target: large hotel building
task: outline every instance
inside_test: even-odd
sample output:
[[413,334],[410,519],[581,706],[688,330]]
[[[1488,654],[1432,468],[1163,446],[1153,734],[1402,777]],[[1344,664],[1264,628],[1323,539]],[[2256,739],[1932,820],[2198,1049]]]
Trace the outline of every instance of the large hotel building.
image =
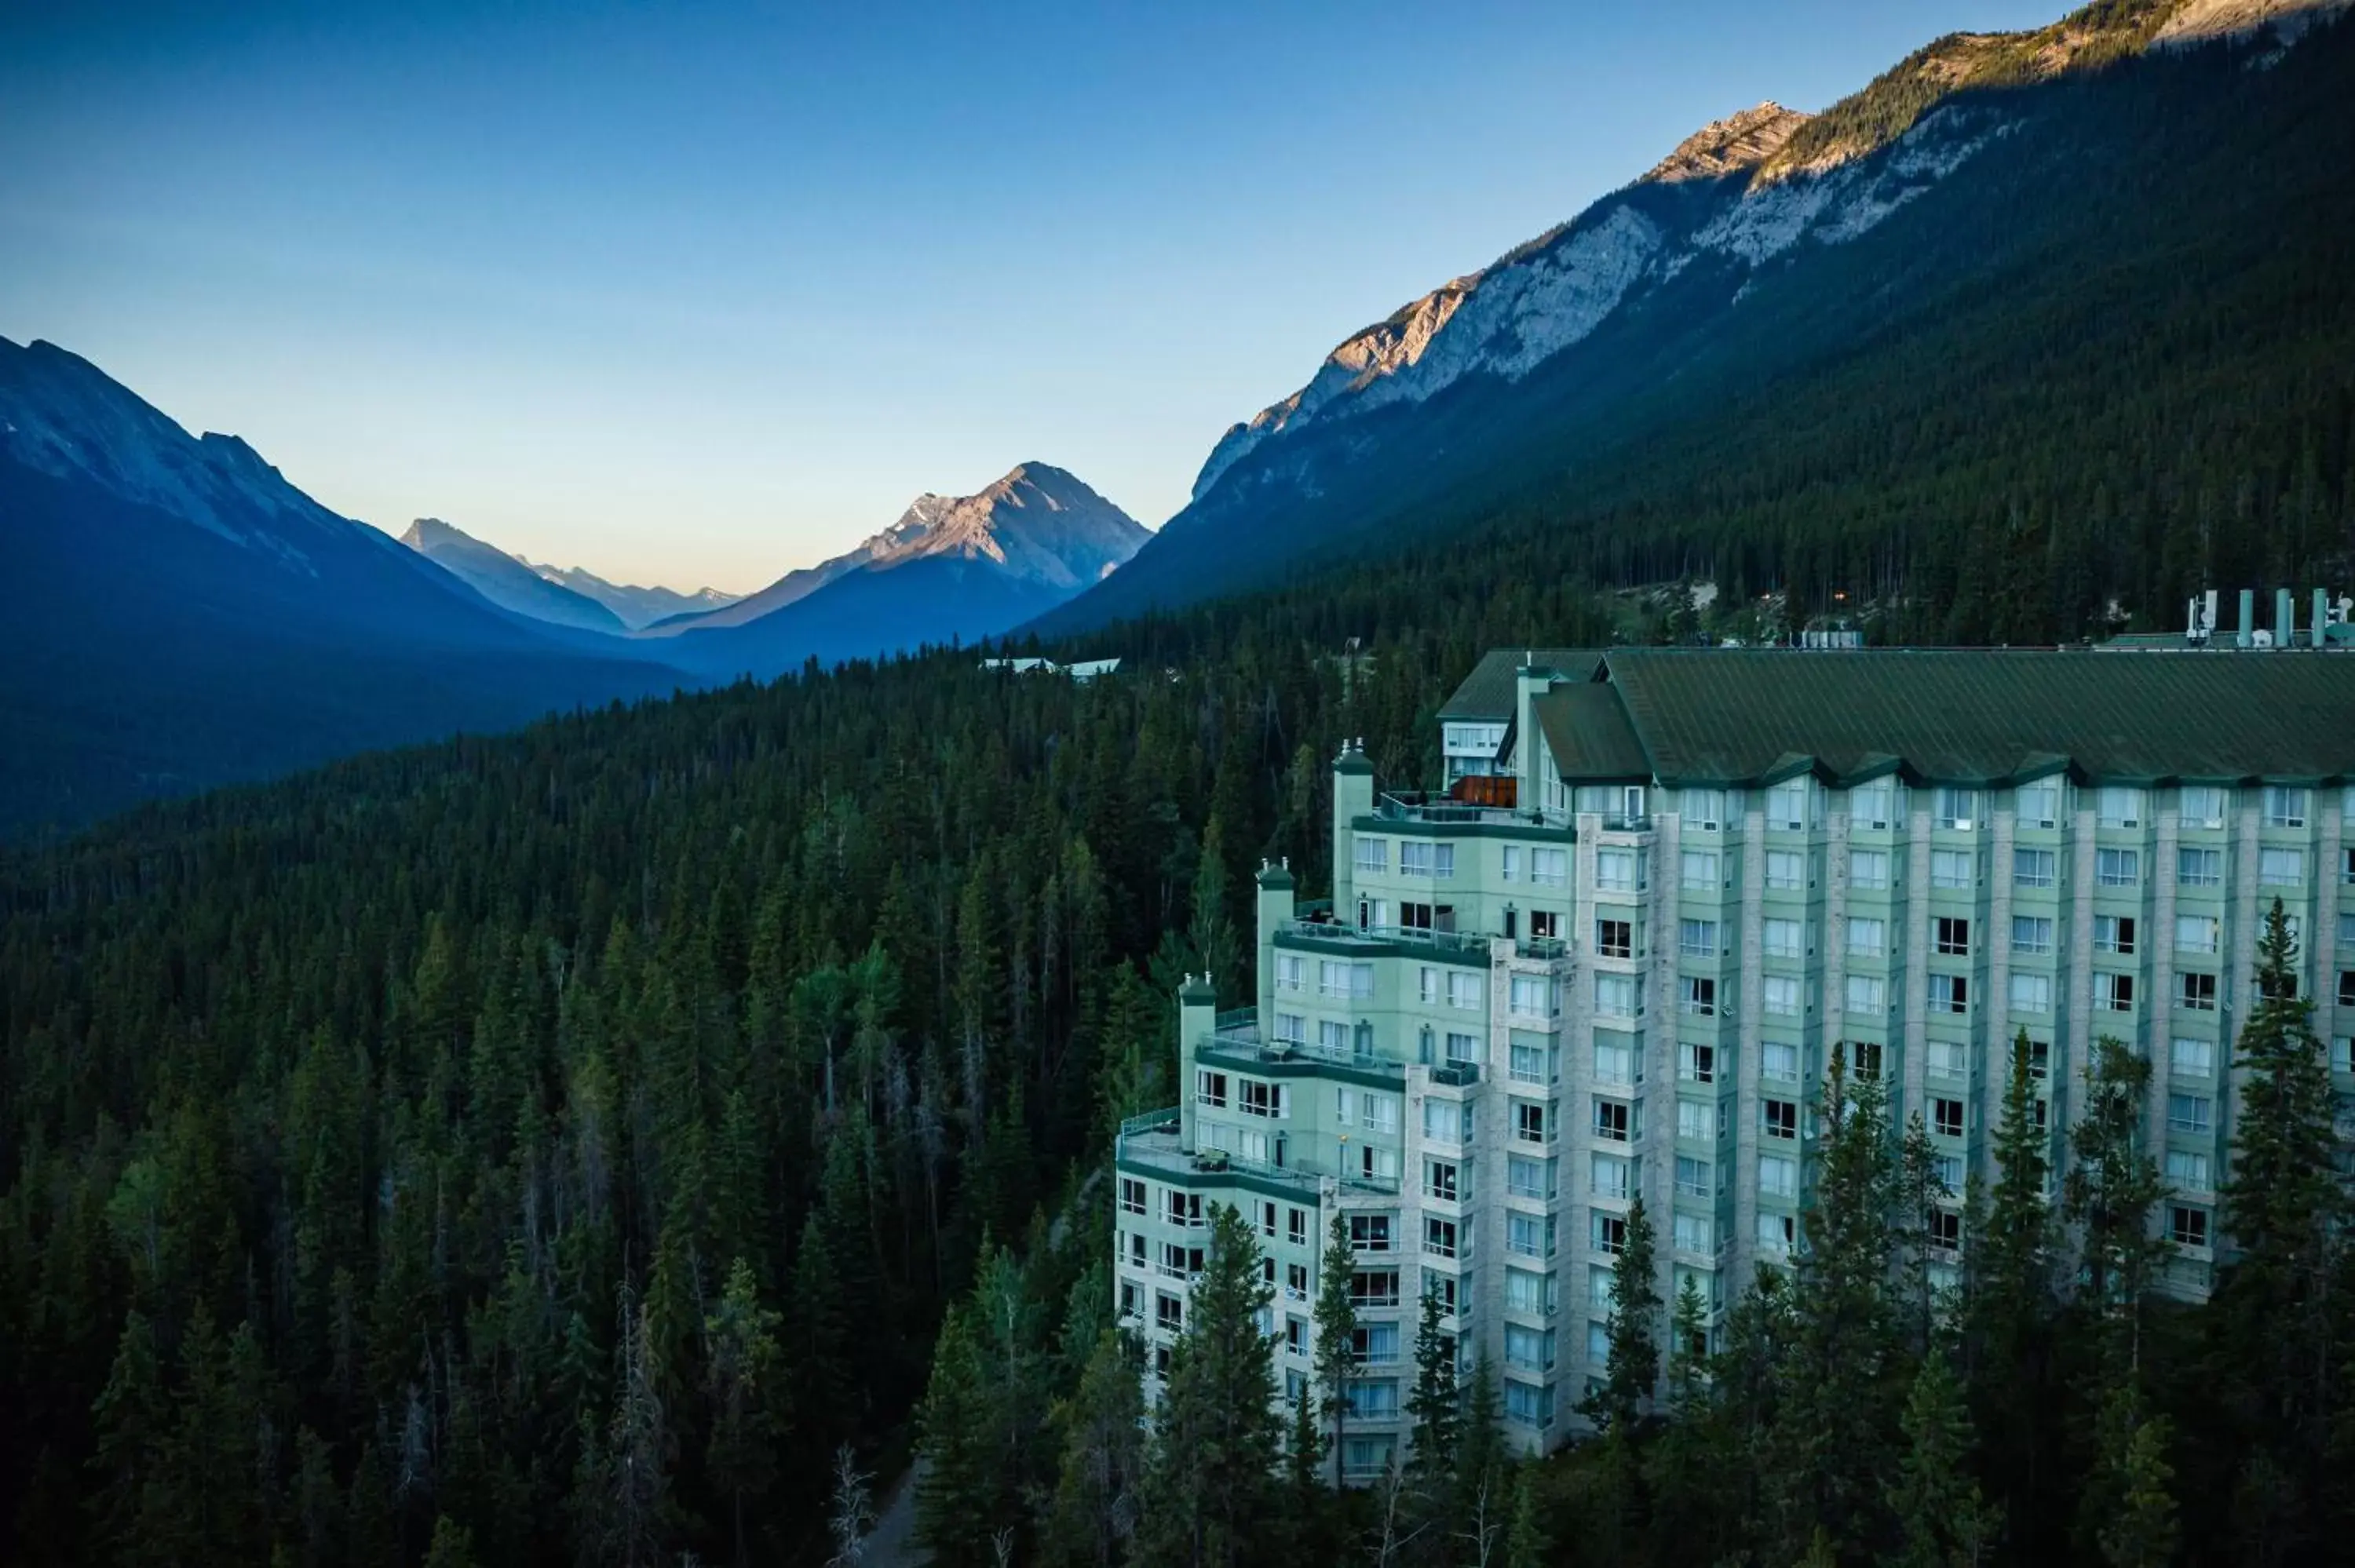
[[1717,1326],[1758,1265],[1785,1266],[1804,1243],[1817,1086],[1835,1048],[1888,1084],[1899,1117],[1922,1116],[1950,1191],[1988,1172],[2013,1037],[2028,1033],[2039,1115],[2059,1162],[2093,1042],[2115,1034],[2152,1061],[2148,1142],[2172,1191],[2155,1220],[2172,1245],[2165,1287],[2191,1298],[2210,1288],[2237,1088],[2232,1044],[2247,1009],[2263,913],[2284,902],[2343,1105],[2355,1094],[2355,659],[2329,652],[1513,651],[1489,654],[1440,712],[1444,774],[1439,791],[1392,789],[1353,745],[1333,760],[1333,897],[1305,903],[1283,866],[1258,877],[1256,1006],[1221,1014],[1207,984],[1181,993],[1180,1106],[1131,1120],[1116,1151],[1119,1308],[1158,1364],[1182,1324],[1211,1205],[1234,1204],[1258,1229],[1275,1289],[1270,1326],[1285,1383],[1310,1376],[1316,1276],[1332,1214],[1348,1216],[1361,1333],[1344,1473],[1376,1475],[1403,1444],[1418,1293],[1438,1294],[1465,1365],[1485,1352],[1500,1380],[1505,1421],[1520,1447],[1543,1450],[1566,1437],[1579,1395],[1602,1372],[1609,1282],[1633,1198],[1656,1217],[1662,1298],[1695,1280]]

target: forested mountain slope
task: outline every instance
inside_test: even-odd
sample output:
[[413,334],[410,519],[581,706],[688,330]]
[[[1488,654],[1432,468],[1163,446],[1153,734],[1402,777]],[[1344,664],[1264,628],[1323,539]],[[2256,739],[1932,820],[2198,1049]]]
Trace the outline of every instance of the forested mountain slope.
[[[2269,35],[2153,51],[2080,45],[2062,74],[2041,78],[2002,39],[1944,39],[1850,101],[1759,143],[1773,154],[1732,174],[1639,181],[1554,233],[1351,341],[1310,387],[1222,441],[1193,501],[1114,578],[1037,623],[1058,632],[1293,575],[1310,564],[1397,552],[1522,551],[1543,569],[1628,583],[1698,573],[1739,593],[1787,586],[1800,609],[1879,601],[1900,636],[2030,639],[2078,631],[2116,599],[2130,611],[2169,617],[2189,590],[2217,582],[2345,581],[2354,558],[2348,481],[2355,388],[2355,209],[2340,150],[2355,140],[2355,27],[2323,13],[2286,48]],[[2177,7],[2108,4],[2079,15],[2094,30],[2123,16],[2129,44]]]

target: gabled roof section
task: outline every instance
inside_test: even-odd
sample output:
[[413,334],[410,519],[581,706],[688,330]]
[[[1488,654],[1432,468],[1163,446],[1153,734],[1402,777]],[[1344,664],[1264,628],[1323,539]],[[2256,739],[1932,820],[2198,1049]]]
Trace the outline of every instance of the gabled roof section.
[[1556,686],[1532,702],[1532,715],[1565,782],[1649,781],[1655,771],[1615,688],[1608,683],[1588,683]]
[[1551,669],[1562,681],[1585,682],[1594,679],[1604,657],[1594,650],[1531,649],[1497,649],[1486,653],[1437,712],[1441,721],[1499,721],[1513,718],[1516,707],[1517,672],[1529,660],[1539,668]]
[[1754,785],[1768,781],[1795,757],[1811,758],[1814,772],[1841,784],[1885,771],[1891,753],[1916,781],[1995,787],[2051,773],[2063,758],[2082,779],[2123,783],[2252,779],[2325,780],[2355,777],[2355,658],[2312,652],[2088,653],[2045,651],[1695,651],[1616,650],[1608,656],[1608,678],[1623,701],[1628,723],[1663,785]]

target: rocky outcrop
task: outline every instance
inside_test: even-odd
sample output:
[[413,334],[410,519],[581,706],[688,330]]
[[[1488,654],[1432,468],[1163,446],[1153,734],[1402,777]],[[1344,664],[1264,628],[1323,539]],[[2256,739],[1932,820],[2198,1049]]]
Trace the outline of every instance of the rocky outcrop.
[[1778,152],[1812,116],[1769,101],[1709,124],[1687,138],[1642,177],[1646,182],[1668,184],[1698,179],[1714,179],[1759,166]]

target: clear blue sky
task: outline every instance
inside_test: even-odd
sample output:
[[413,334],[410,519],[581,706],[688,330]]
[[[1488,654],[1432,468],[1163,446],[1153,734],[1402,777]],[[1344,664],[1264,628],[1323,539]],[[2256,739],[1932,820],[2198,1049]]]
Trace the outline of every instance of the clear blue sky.
[[392,529],[434,514],[507,547],[623,578],[749,589],[885,526],[919,491],[970,492],[1027,458],[1069,467],[1150,525],[1171,514],[1220,431],[1303,383],[1337,340],[1449,277],[1478,267],[1639,173],[1697,125],[1765,98],[1817,109],[1938,33],[2049,21],[2063,0],[1714,0],[1425,6],[1154,4],[279,5],[0,5],[0,336],[50,339],[88,356],[192,429],[237,431],[327,505]]

